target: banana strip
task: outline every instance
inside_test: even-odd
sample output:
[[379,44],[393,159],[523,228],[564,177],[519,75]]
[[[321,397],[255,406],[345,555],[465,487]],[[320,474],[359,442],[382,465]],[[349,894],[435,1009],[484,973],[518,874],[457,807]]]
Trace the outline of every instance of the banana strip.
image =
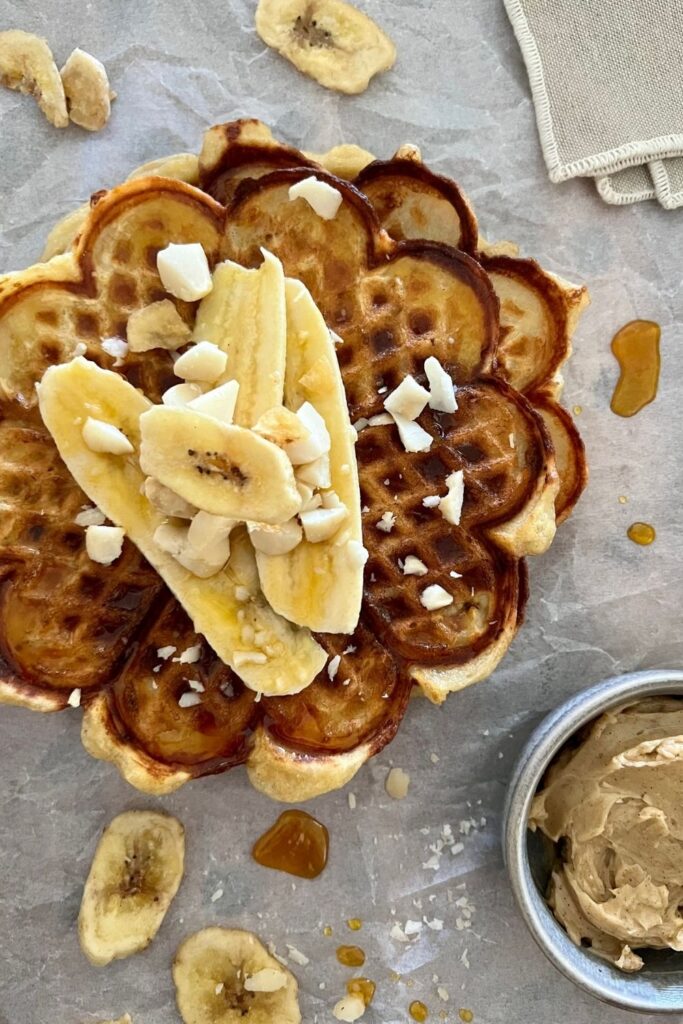
[[94,965],[105,965],[116,959],[126,957],[147,947],[156,934],[179,887],[184,868],[184,828],[176,819],[166,814],[143,811],[130,811],[117,816],[104,831],[98,845],[84,889],[79,916],[79,938],[84,953]]
[[178,949],[173,964],[173,975],[179,1012],[185,1024],[301,1024],[301,1015],[298,1002],[298,984],[292,973],[270,954],[255,935],[247,931],[217,927],[208,927],[190,936]]
[[257,551],[256,556],[262,589],[271,607],[289,620],[319,632],[351,633],[357,625],[362,601],[364,556],[362,552],[362,533],[358,473],[346,398],[331,335],[308,290],[298,280],[286,279],[287,357],[284,401],[289,409],[296,410],[307,400],[324,419],[331,439],[330,460],[331,485],[348,513],[337,534],[327,540],[315,544],[305,540],[287,554],[270,555]]
[[285,372],[286,344],[285,284],[282,263],[275,257],[263,249],[263,262],[257,270],[247,269],[231,261],[220,263],[213,271],[213,289],[201,302],[198,308],[193,336],[194,342],[211,341],[229,355],[226,371],[213,387],[232,379],[239,381],[239,389],[234,416],[234,424],[251,428],[265,411],[282,404]]
[[[308,686],[326,662],[326,655],[307,630],[298,629],[278,616],[267,604],[259,588],[255,559],[245,531],[237,528],[231,536],[231,556],[226,568],[206,580],[196,577],[153,542],[154,531],[166,520],[141,492],[145,478],[139,466],[140,416],[152,406],[147,399],[120,376],[80,357],[68,363],[48,368],[38,389],[40,412],[61,456],[80,487],[114,524],[119,525],[161,576],[187,612],[197,632],[202,634],[224,663],[232,667],[250,689],[268,694],[295,693]],[[135,447],[135,454],[124,456],[90,451],[82,438],[82,427],[89,416],[118,426]]]

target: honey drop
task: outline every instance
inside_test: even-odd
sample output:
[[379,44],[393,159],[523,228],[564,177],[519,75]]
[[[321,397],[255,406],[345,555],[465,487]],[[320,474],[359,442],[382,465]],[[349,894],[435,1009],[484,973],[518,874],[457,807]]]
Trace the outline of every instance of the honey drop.
[[658,387],[660,368],[660,354],[659,350],[660,328],[656,322],[641,320],[634,320],[623,326],[614,336],[611,347],[620,367],[620,375],[611,400],[611,408],[614,413],[623,417],[633,416],[656,397]]
[[365,962],[365,953],[360,947],[351,945],[342,945],[337,948],[336,954],[338,960],[343,966],[354,967],[361,967]]
[[459,1014],[460,1020],[464,1022],[464,1024],[470,1024],[474,1019],[474,1015],[472,1011],[468,1009],[460,1009]]
[[409,1005],[409,1012],[411,1017],[420,1024],[428,1019],[429,1013],[427,1006],[420,1001],[416,1000]]
[[374,982],[364,977],[349,979],[346,986],[348,994],[360,996],[363,1000],[366,1007],[371,1003],[376,990],[376,986]]
[[573,406],[573,413],[577,416],[581,414],[583,410],[582,406],[578,405]]
[[347,925],[350,930],[355,931],[359,931],[362,927],[362,921],[358,918],[352,918],[347,920]]
[[329,836],[326,827],[304,811],[296,810],[289,810],[282,813],[273,826],[258,839],[254,845],[252,855],[258,864],[300,877],[310,879],[317,877],[325,868],[328,856]]
[[627,533],[628,538],[635,543],[642,546],[647,546],[653,543],[656,537],[656,532],[653,526],[649,524],[640,522],[635,522],[628,528]]
[[331,926],[327,925],[323,927],[323,934],[325,937],[329,937],[333,934],[333,930]]

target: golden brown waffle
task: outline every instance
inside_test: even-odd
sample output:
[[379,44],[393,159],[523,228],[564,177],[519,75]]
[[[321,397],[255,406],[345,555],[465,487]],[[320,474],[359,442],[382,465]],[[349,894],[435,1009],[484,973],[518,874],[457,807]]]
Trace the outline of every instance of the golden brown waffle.
[[[448,208],[449,229],[462,249],[447,245],[448,238],[391,240],[366,195],[351,184],[329,177],[345,200],[333,221],[322,221],[304,202],[289,203],[287,188],[319,165],[274,141],[258,122],[237,122],[208,132],[198,170],[204,191],[164,178],[142,178],[94,198],[73,251],[0,281],[0,496],[5,512],[0,542],[0,699],[47,711],[64,706],[73,687],[81,688],[84,707],[83,741],[90,753],[114,762],[134,786],[166,793],[196,775],[221,771],[245,760],[254,785],[280,799],[301,800],[342,784],[395,734],[415,679],[433,701],[492,672],[523,618],[527,579],[521,556],[546,550],[555,530],[553,504],[559,487],[547,421],[566,464],[581,462],[552,389],[570,327],[546,298],[547,320],[533,334],[511,300],[502,306],[509,347],[501,357],[497,296],[489,274],[521,283],[523,296],[550,295],[544,272],[534,285],[527,262],[478,253],[475,218],[454,184],[435,178],[419,163],[418,188],[386,226],[418,222],[423,206],[425,229]],[[182,651],[201,642],[183,611],[131,545],[113,566],[101,567],[88,560],[75,515],[88,502],[65,470],[35,411],[34,385],[49,364],[70,358],[79,344],[102,366],[117,369],[155,400],[175,380],[169,355],[159,351],[129,358],[120,369],[102,347],[103,337],[123,335],[130,312],[163,296],[156,270],[156,252],[170,241],[200,241],[212,262],[225,256],[255,266],[263,244],[280,256],[288,273],[305,281],[329,323],[344,339],[338,351],[353,418],[370,417],[382,410],[383,395],[411,371],[420,380],[425,356],[435,354],[459,384],[457,414],[423,413],[421,421],[436,438],[429,453],[406,454],[391,426],[367,426],[357,445],[364,511],[364,538],[370,554],[362,619],[353,637],[317,638],[341,663],[332,680],[325,669],[301,695],[257,700],[205,645],[194,665],[172,660]],[[403,575],[400,564],[407,554],[418,555],[455,599],[446,609],[428,613],[420,602],[421,578]],[[422,498],[445,493],[445,478],[453,469],[464,469],[466,498],[459,528],[449,524]],[[525,361],[525,344],[546,355],[522,394],[507,382]],[[181,708],[177,702],[193,680],[205,688],[200,706]],[[162,171],[196,181],[193,159],[183,158],[177,168]],[[579,493],[582,474],[576,472],[566,488],[565,511]],[[365,162],[355,151],[334,157],[357,168]],[[376,526],[387,510],[396,520],[389,534]],[[178,650],[166,660],[156,652],[169,644]],[[178,302],[180,313],[191,321],[192,309]],[[513,348],[510,335],[524,322]]]

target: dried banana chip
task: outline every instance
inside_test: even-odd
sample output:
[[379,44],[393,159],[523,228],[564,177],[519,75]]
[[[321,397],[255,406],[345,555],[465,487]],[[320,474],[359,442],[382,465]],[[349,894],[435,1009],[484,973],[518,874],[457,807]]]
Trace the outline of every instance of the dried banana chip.
[[300,70],[327,88],[350,94],[364,92],[374,74],[392,68],[396,58],[395,46],[386,34],[367,16],[344,0],[259,0],[255,20],[257,32],[266,44],[277,50]]
[[34,96],[47,119],[54,125],[61,128],[65,127],[69,124],[64,88],[50,48],[45,39],[18,29],[0,32],[0,84],[17,91]]
[[111,110],[111,101],[117,96],[110,88],[106,70],[101,62],[80,48],[75,48],[60,71],[70,120],[89,131],[97,131],[103,128],[109,118]]
[[264,1024],[300,1024],[301,1018],[298,1001],[298,985],[291,972],[270,955],[256,936],[246,931],[209,926],[186,939],[177,951],[173,966],[173,975],[179,1012],[185,1024]]
[[79,936],[83,952],[93,964],[103,965],[146,948],[155,936],[178,889],[184,869],[184,828],[176,819],[166,814],[148,811],[129,811],[117,816],[104,831],[97,848],[84,890],[79,917]]

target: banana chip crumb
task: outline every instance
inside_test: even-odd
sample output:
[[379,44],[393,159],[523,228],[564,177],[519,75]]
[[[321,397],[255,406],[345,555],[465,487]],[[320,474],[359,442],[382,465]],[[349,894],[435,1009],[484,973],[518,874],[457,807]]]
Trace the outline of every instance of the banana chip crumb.
[[365,91],[374,75],[392,67],[396,58],[396,50],[392,41],[373,20],[344,0],[259,0],[255,18],[256,29],[262,40],[286,58],[305,74],[313,78],[326,88],[349,94],[356,94]]

